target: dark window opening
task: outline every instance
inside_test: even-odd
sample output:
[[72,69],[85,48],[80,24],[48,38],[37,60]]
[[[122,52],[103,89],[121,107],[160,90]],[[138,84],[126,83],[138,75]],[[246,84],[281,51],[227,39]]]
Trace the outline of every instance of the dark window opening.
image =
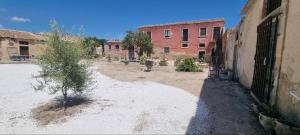
[[205,47],[205,43],[200,43],[199,46],[199,48],[204,48]]
[[203,36],[201,37],[206,36],[207,32],[206,34],[206,28],[200,28],[200,36]]
[[20,46],[20,55],[23,56],[29,56],[29,47],[27,46]]
[[220,38],[221,34],[221,28],[219,27],[214,27],[213,32],[213,39],[215,39],[215,40]]
[[168,47],[164,47],[164,53],[170,53],[170,48]]
[[182,41],[188,41],[188,29],[183,29],[183,36]]
[[119,45],[116,45],[115,48],[116,49],[118,50],[119,49]]
[[149,38],[152,39],[152,35],[151,32],[148,32],[146,33]]
[[29,45],[29,42],[27,41],[19,41],[19,44],[22,45]]
[[204,60],[205,56],[205,52],[204,51],[200,51],[198,55],[198,57],[199,59]]
[[235,36],[235,37],[236,42],[239,38],[239,33],[237,32]]
[[111,45],[109,45],[109,50],[111,50]]
[[187,48],[188,46],[188,44],[182,44],[182,48]]
[[267,0],[266,4],[266,8],[265,15],[266,16],[276,9],[281,6],[282,0]]

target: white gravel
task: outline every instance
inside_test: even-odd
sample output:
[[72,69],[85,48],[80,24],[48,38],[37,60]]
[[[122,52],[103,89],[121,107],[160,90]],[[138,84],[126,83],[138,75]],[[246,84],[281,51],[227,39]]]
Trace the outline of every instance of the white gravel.
[[[39,126],[36,121],[32,118],[31,109],[49,101],[59,95],[49,95],[43,92],[35,92],[30,84],[36,82],[31,76],[41,69],[38,66],[29,64],[9,64],[7,65],[0,65],[0,73],[1,77],[0,82],[0,134],[7,134],[20,133],[24,134],[37,133],[45,133],[49,134],[58,133],[62,134],[66,133],[71,134],[94,133],[103,134],[156,134],[183,134],[187,131],[190,121],[196,114],[198,98],[181,89],[152,82],[123,82],[115,80],[96,72],[95,75],[98,85],[96,89],[89,93],[96,102],[75,116],[70,118],[65,123],[58,123],[45,126]],[[208,114],[205,104],[200,103],[198,106],[197,116],[200,121],[204,121]],[[105,107],[102,105],[108,105]]]

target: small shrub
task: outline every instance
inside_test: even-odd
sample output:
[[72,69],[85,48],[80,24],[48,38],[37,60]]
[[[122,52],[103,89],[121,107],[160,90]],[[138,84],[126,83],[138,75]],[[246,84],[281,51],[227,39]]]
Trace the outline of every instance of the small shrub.
[[195,62],[194,59],[190,58],[185,58],[187,59],[184,59],[182,63],[176,68],[176,71],[189,72],[198,72],[200,71],[199,68]]
[[140,64],[143,65],[144,65],[147,59],[147,57],[148,56],[144,55],[140,57]]
[[164,54],[163,56],[159,63],[159,66],[168,66],[167,60]]

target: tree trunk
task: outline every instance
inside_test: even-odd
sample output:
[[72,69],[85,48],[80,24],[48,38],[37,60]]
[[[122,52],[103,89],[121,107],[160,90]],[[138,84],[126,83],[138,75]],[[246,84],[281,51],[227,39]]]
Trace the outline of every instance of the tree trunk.
[[67,97],[67,90],[62,89],[64,90],[62,90],[63,98],[63,105],[66,110],[67,107],[68,100]]
[[103,43],[102,45],[102,55],[104,58],[105,54],[105,49],[104,51],[105,48]]

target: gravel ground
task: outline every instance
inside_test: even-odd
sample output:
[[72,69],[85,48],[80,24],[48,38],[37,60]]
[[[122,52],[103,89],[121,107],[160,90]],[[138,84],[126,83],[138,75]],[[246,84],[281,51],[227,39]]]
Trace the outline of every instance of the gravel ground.
[[[207,78],[208,74],[207,69],[199,73],[191,73],[175,72],[175,66],[169,66],[163,67],[155,66],[152,72],[145,72],[142,70],[144,66],[136,63],[131,63],[127,66],[119,62],[113,62],[109,63],[100,59],[95,65],[99,67],[99,71],[104,74],[115,79],[127,82],[139,82],[152,81],[167,85],[176,87],[186,91],[198,97],[198,105],[197,111],[190,122],[186,133],[190,134],[194,134],[233,135],[263,135],[268,134],[259,123],[257,117],[250,107],[253,101],[250,95],[250,91],[244,88],[238,83],[219,79]],[[203,117],[203,105],[208,113],[207,117]]]
[[97,88],[87,94],[94,102],[86,108],[83,108],[78,114],[67,117],[63,122],[52,123],[45,126],[40,125],[32,115],[32,110],[50,101],[59,95],[49,95],[46,93],[34,91],[30,85],[36,81],[32,76],[40,70],[38,66],[29,64],[5,64],[0,66],[0,72],[1,76],[0,85],[0,134],[11,134],[20,133],[24,134],[41,133],[51,134],[56,133],[65,134],[63,133],[74,134],[87,133],[116,134],[120,133],[125,134],[139,133],[152,134],[183,134],[187,132],[190,127],[190,121],[196,117],[198,122],[204,125],[196,129],[203,133],[207,133],[208,129],[206,121],[208,114],[208,109],[206,104],[190,93],[178,88],[148,81],[138,82],[123,82],[116,80],[110,78],[97,72],[94,74],[98,84]]

